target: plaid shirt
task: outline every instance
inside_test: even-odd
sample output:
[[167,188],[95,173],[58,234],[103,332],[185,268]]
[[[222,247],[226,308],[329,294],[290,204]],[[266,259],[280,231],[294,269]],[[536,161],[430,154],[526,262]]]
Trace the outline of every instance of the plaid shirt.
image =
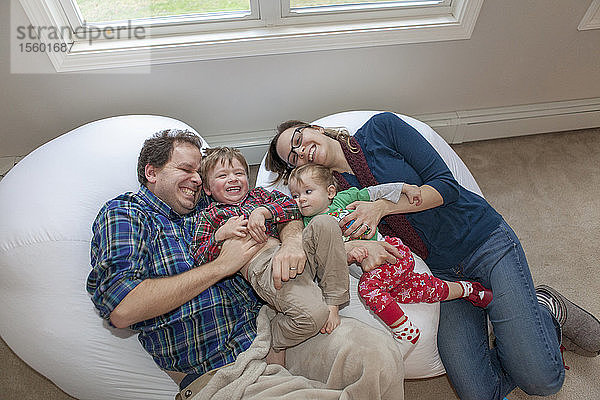
[[276,224],[300,219],[301,215],[295,202],[289,197],[275,190],[270,192],[260,186],[249,191],[246,196],[240,203],[233,205],[215,202],[199,214],[196,230],[192,244],[192,251],[197,264],[201,265],[216,259],[220,252],[222,242],[215,240],[215,231],[231,217],[243,215],[247,218],[253,210],[261,206],[267,208],[271,213],[273,218],[265,221],[266,235],[279,239]]
[[[182,217],[142,185],[138,193],[126,193],[108,202],[100,211],[92,227],[91,262],[93,268],[88,277],[87,288],[101,316],[107,320],[114,309],[129,292],[145,279],[158,278],[179,274],[194,268],[194,261],[189,250],[197,212]],[[201,374],[234,361],[237,355],[248,348],[256,335],[256,318],[261,304],[251,288],[241,277],[234,275],[215,284],[188,302],[166,314],[134,324],[131,328],[139,332],[138,338],[142,345],[160,367],[167,370]],[[200,210],[207,205],[207,199],[203,198],[196,209]]]

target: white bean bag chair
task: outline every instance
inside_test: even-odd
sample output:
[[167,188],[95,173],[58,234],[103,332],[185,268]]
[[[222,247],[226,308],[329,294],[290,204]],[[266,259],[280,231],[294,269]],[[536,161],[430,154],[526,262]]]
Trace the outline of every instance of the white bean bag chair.
[[[420,303],[402,305],[403,309],[410,318],[421,330],[421,336],[417,344],[412,351],[407,352],[406,345],[398,342],[405,356],[406,379],[431,377],[444,374],[445,370],[440,360],[437,348],[437,331],[439,319],[439,303],[430,304]],[[470,172],[462,161],[446,142],[430,127],[424,123],[409,117],[397,114],[399,117],[419,131],[432,145],[436,149],[448,166],[457,181],[464,187],[480,195],[481,191]],[[389,331],[386,325],[372,313],[359,297],[357,290],[360,267],[351,266],[350,289],[350,304],[340,311],[342,315],[358,319],[378,329]],[[336,114],[322,118],[312,123],[326,127],[346,127],[351,134],[355,133],[369,118],[382,111],[350,111]],[[282,184],[273,184],[276,174],[266,170],[264,157],[258,172],[256,185],[278,190],[289,194],[288,188]],[[418,256],[414,255],[416,263],[415,272],[430,272],[429,268]]]
[[91,226],[100,208],[105,202],[126,191],[137,191],[139,187],[136,176],[137,157],[144,140],[159,130],[170,128],[192,129],[186,124],[170,118],[155,116],[122,116],[93,122],[67,133],[35,150],[16,165],[0,183],[0,335],[19,357],[70,395],[79,399],[117,400],[134,399],[173,400],[178,388],[169,377],[159,369],[138,342],[136,333],[126,330],[112,329],[98,316],[84,286],[90,269]]

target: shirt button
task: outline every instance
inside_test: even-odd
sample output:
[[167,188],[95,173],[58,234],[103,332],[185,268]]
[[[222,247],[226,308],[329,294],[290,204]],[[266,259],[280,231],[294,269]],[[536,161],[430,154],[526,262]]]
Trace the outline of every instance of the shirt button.
[[186,390],[184,394],[185,399],[186,398],[188,398],[192,395],[192,391],[190,390]]

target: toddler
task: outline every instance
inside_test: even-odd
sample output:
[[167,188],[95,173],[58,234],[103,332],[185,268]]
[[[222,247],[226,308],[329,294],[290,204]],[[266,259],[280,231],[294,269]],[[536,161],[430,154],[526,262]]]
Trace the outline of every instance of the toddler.
[[[215,201],[199,215],[191,251],[198,266],[216,259],[220,252],[220,244],[225,240],[236,236],[244,237],[248,234],[257,241],[267,243],[259,252],[240,272],[261,298],[279,312],[271,322],[272,340],[272,350],[278,353],[311,337],[319,332],[329,333],[339,325],[338,307],[349,300],[349,281],[346,254],[337,221],[328,215],[313,221],[303,230],[303,245],[307,260],[304,272],[285,283],[281,289],[275,290],[272,277],[272,258],[280,247],[277,225],[301,218],[297,205],[291,198],[277,191],[270,192],[260,187],[249,190],[247,162],[239,150],[226,147],[207,149],[200,165],[204,191]],[[275,357],[283,366],[284,354]]]
[[[414,272],[414,260],[411,250],[397,238],[385,236],[383,239],[397,248],[402,256],[395,264],[384,264],[362,275],[358,285],[360,295],[377,316],[389,326],[397,339],[416,344],[420,335],[418,327],[414,326],[397,303],[433,302],[463,298],[480,307],[485,307],[492,301],[492,292],[484,288],[480,283],[465,281],[451,282],[442,280],[427,274]],[[328,168],[314,164],[307,164],[296,168],[291,172],[288,183],[293,198],[296,202],[304,218],[305,225],[310,223],[311,219],[322,214],[329,214],[341,219],[351,211],[345,208],[354,201],[372,201],[383,198],[397,203],[401,195],[407,196],[411,204],[419,205],[422,201],[420,188],[406,183],[390,183],[366,188],[360,190],[354,187],[337,193],[335,178]],[[369,254],[365,248],[358,247],[347,253],[348,263],[355,262],[360,264]],[[377,231],[372,240],[381,240]]]

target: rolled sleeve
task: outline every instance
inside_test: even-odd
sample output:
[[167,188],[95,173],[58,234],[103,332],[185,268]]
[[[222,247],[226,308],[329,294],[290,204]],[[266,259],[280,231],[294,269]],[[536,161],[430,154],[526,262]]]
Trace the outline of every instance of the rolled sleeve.
[[111,312],[115,309],[125,296],[147,277],[147,266],[149,262],[149,258],[146,245],[148,233],[143,222],[134,211],[117,208],[104,208],[99,214],[93,226],[93,235],[91,249],[91,258],[92,268],[87,281],[87,290],[90,294],[92,301],[103,318],[108,319]]

